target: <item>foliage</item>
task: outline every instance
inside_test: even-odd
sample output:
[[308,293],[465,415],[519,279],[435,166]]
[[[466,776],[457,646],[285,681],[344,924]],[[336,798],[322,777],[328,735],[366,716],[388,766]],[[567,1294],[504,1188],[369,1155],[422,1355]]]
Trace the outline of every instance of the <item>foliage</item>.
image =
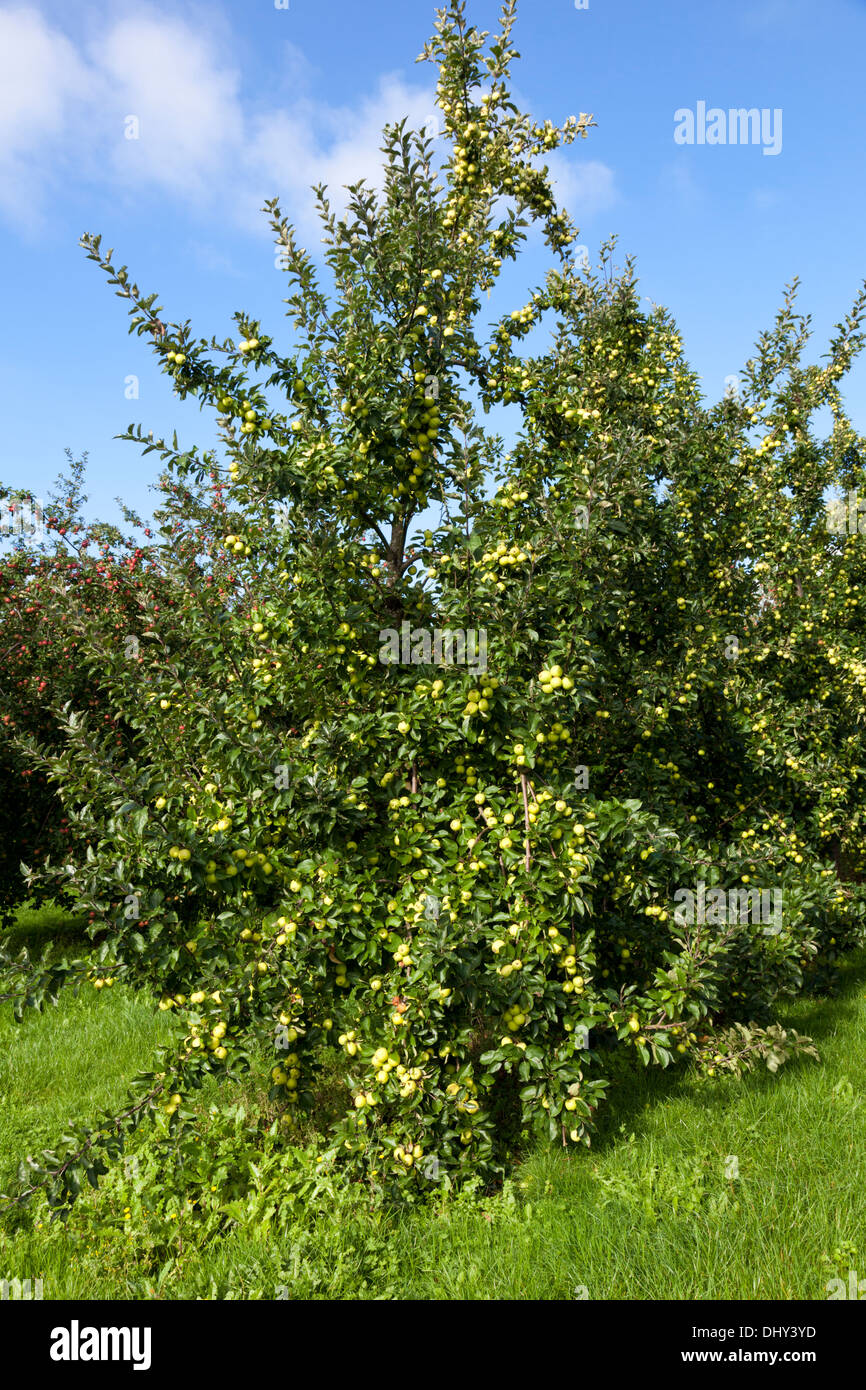
[[51,767],[42,754],[56,755],[62,748],[68,705],[102,724],[101,733],[129,752],[129,731],[116,716],[91,667],[93,655],[81,639],[93,614],[101,614],[107,641],[128,653],[143,590],[154,586],[156,575],[144,572],[142,547],[131,546],[120,562],[113,550],[121,534],[109,525],[87,525],[80,515],[88,499],[84,491],[85,458],[75,461],[67,450],[69,470],[43,512],[7,491],[6,507],[12,519],[22,506],[26,523],[0,561],[0,600],[2,604],[0,700],[0,914],[8,922],[28,895],[37,900],[54,892],[60,902],[69,897],[67,884],[22,877],[21,865],[38,870],[51,861],[68,863],[86,855],[88,834],[74,808],[65,808],[51,779]]

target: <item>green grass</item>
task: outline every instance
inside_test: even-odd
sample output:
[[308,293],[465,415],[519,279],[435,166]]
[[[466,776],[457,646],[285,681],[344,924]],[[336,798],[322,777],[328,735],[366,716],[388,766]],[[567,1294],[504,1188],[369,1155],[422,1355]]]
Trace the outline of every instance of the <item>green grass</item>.
[[3,943],[9,949],[16,950],[25,945],[35,955],[46,946],[50,946],[50,957],[76,948],[84,952],[90,944],[85,931],[86,919],[69,914],[49,905],[37,909],[27,908],[19,910],[14,925],[3,931]]
[[[0,1007],[0,1190],[4,1190],[23,1155],[49,1146],[61,1135],[67,1119],[82,1121],[123,1099],[127,1081],[147,1063],[159,1041],[169,1035],[170,1021],[124,987],[114,986],[99,996],[85,985],[77,996],[64,993],[58,1006],[39,1013],[29,1010],[20,1024],[14,1022],[11,1003]],[[81,922],[47,908],[20,914],[13,936],[15,945],[26,945],[35,953],[51,940],[52,953],[84,954],[92,947]]]
[[[394,1215],[335,1211],[280,1238],[255,1238],[241,1229],[201,1253],[188,1244],[180,1255],[155,1265],[153,1255],[136,1243],[89,1244],[57,1227],[0,1236],[0,1275],[44,1278],[45,1297],[273,1298],[281,1296],[334,1298],[499,1299],[569,1298],[614,1299],[822,1299],[828,1279],[866,1265],[866,952],[848,961],[836,997],[794,1002],[781,1021],[813,1036],[823,1059],[792,1062],[778,1073],[705,1081],[685,1072],[628,1074],[616,1087],[592,1151],[540,1150],[517,1168],[505,1191],[490,1198],[468,1197]],[[22,1152],[47,1143],[69,1115],[79,1118],[122,1097],[126,1080],[145,1062],[168,1022],[143,1002],[118,988],[78,999],[18,1026],[0,1009],[0,1169],[5,1173]]]

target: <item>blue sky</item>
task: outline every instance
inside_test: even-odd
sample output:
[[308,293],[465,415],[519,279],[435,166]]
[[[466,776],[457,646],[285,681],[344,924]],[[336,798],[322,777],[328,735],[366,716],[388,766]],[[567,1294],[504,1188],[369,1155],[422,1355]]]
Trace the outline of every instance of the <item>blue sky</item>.
[[[335,190],[363,175],[375,180],[382,123],[406,115],[422,126],[433,108],[434,68],[413,61],[432,30],[434,6],[423,0],[301,0],[208,0],[204,3],[6,3],[0,0],[0,243],[4,332],[0,341],[0,479],[43,497],[64,463],[63,448],[90,455],[91,514],[116,518],[115,495],[149,513],[158,460],[113,437],[133,420],[168,438],[176,428],[182,448],[216,440],[210,417],[174,397],[143,339],[128,336],[126,310],[76,244],[82,231],[99,232],[142,289],[158,291],[168,319],[190,320],[197,335],[227,337],[235,310],[245,309],[279,335],[285,292],[261,204],[278,195],[311,251],[319,246],[308,187],[321,179]],[[813,315],[815,360],[866,274],[863,59],[866,43],[864,0],[747,0],[588,0],[523,0],[516,35],[522,59],[514,71],[519,102],[539,119],[592,112],[598,128],[554,159],[560,192],[592,257],[608,235],[618,233],[620,255],[634,254],[643,294],[673,311],[709,398],[717,398],[772,319],[788,280],[801,276],[800,309]],[[677,144],[674,112],[706,107],[782,110],[781,150],[768,155],[759,144]],[[858,430],[866,434],[866,367],[860,362],[849,380],[848,398]],[[499,5],[470,0],[470,18],[494,31]],[[525,284],[536,284],[544,272],[544,250],[534,246],[525,263]],[[139,139],[125,139],[124,121],[137,115]],[[138,377],[138,399],[126,398],[130,376]]]

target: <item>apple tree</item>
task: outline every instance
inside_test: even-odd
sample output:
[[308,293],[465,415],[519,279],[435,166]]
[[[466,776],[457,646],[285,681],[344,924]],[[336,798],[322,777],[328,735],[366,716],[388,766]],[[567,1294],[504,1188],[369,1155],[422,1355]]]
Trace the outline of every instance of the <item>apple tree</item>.
[[[83,239],[179,391],[218,415],[221,453],[184,449],[131,427],[127,437],[160,454],[167,473],[157,533],[143,555],[171,594],[170,619],[155,590],[139,595],[140,660],[128,662],[104,612],[84,613],[73,589],[54,586],[101,698],[130,736],[121,747],[84,708],[69,710],[62,749],[46,756],[66,808],[93,832],[86,861],[48,868],[108,932],[91,977],[129,980],[177,1015],[178,1038],[137,1081],[123,1115],[101,1117],[23,1175],[22,1197],[44,1186],[59,1205],[121,1149],[126,1131],[151,1115],[153,1143],[173,1152],[199,1125],[192,1099],[205,1081],[241,1079],[268,1059],[270,1130],[296,1144],[321,1112],[323,1085],[337,1075],[343,1099],[318,1156],[384,1190],[425,1191],[432,1174],[495,1176],[536,1132],[567,1145],[587,1143],[621,1057],[651,1066],[698,1065],[709,1073],[780,1062],[811,1044],[774,1021],[778,999],[830,979],[836,956],[863,936],[859,875],[864,661],[860,537],[827,527],[827,490],[857,486],[864,449],[845,412],[838,385],[862,344],[863,294],[836,331],[824,368],[803,362],[808,330],[789,292],[772,331],[760,338],[738,394],[706,402],[669,313],[642,310],[632,263],[617,266],[611,241],[594,269],[583,266],[576,225],[557,202],[545,154],[589,132],[591,116],[535,123],[511,99],[515,3],[504,5],[500,35],[480,34],[451,0],[421,56],[437,66],[441,142],[401,124],[385,130],[383,186],[352,185],[344,212],[316,189],[326,248],[317,264],[273,200],[265,208],[289,278],[290,351],[242,311],[231,339],[201,339],[142,291],[95,236]],[[545,280],[485,325],[485,300],[532,233],[550,249]],[[518,418],[511,447],[486,426],[486,412],[504,403]],[[823,438],[813,417],[829,405],[833,429]]]

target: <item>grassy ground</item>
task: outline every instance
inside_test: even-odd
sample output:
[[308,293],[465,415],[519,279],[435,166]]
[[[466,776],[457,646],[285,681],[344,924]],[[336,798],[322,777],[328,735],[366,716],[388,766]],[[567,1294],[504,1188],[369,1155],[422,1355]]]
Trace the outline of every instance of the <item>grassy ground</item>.
[[[11,1005],[0,1006],[0,1191],[5,1187],[23,1155],[53,1144],[69,1118],[82,1120],[124,1098],[126,1081],[146,1063],[160,1037],[168,1034],[168,1019],[124,989],[113,986],[102,1001],[90,988],[64,998],[59,1008],[28,1014],[20,1025],[14,1022]],[[14,935],[15,945],[27,945],[34,953],[50,940],[57,951],[80,954],[90,946],[82,925],[49,909],[21,912]]]
[[[241,1230],[202,1253],[190,1246],[155,1267],[153,1256],[136,1241],[104,1247],[54,1229],[0,1236],[0,1277],[43,1278],[45,1297],[545,1299],[704,1299],[822,1299],[829,1279],[854,1269],[866,1275],[866,955],[860,952],[845,968],[839,994],[830,1000],[801,1000],[787,1009],[783,1022],[814,1036],[823,1060],[791,1063],[779,1073],[707,1082],[687,1074],[634,1073],[619,1084],[591,1152],[539,1151],[518,1167],[503,1194],[452,1200],[399,1215],[341,1213],[300,1226],[285,1238],[255,1237]],[[63,1122],[123,1098],[126,1083],[171,1024],[123,989],[65,1000],[59,1008],[15,1026],[7,1006],[0,1012],[0,1189],[24,1151],[36,1151],[61,1132]],[[34,917],[21,923],[31,937],[58,928],[56,920]]]

